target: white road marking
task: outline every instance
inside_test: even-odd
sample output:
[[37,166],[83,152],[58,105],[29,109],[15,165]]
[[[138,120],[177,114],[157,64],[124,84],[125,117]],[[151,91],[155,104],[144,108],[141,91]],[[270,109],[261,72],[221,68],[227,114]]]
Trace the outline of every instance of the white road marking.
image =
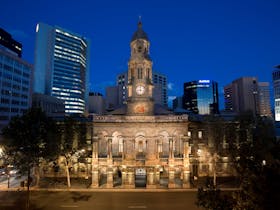
[[128,206],[129,209],[146,209],[148,207],[146,206]]
[[78,208],[78,205],[60,205],[61,208]]

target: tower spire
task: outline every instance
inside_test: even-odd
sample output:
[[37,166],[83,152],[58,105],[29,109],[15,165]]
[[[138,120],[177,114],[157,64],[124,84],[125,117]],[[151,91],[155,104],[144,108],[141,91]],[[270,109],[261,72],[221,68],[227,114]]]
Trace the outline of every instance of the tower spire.
[[139,15],[138,26],[138,28],[142,28],[142,20],[141,15]]

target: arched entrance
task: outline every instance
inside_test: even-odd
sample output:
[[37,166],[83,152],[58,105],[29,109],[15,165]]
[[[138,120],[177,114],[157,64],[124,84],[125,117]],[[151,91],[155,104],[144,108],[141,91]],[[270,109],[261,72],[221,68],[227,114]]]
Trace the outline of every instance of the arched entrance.
[[138,187],[146,187],[147,179],[147,177],[146,168],[136,168],[135,171],[135,185],[136,189]]

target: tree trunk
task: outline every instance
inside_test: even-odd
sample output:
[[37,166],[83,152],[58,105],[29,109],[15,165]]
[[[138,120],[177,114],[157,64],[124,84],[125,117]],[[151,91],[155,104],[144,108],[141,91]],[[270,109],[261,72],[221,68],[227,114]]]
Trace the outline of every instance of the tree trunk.
[[72,187],[71,186],[70,177],[69,166],[66,156],[65,158],[65,167],[66,171],[67,181],[68,188]]
[[34,168],[34,172],[36,173],[34,173],[36,177],[36,184],[34,185],[39,186],[40,180],[40,166],[35,166]]
[[28,168],[27,183],[27,198],[26,205],[26,209],[29,210],[30,204],[30,168]]
[[213,157],[214,162],[213,167],[213,184],[215,188],[216,186],[216,162],[217,154],[215,151],[214,155],[214,159]]

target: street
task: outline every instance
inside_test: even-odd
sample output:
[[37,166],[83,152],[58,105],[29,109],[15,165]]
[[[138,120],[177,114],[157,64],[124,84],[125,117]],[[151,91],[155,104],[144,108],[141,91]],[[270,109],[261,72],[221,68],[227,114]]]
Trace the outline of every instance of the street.
[[[91,210],[127,210],[131,209],[164,210],[176,209],[177,210],[181,209],[188,210],[200,210],[195,206],[196,192],[192,191],[184,192],[137,192],[133,191],[129,192],[77,192],[79,191],[69,192],[62,191],[58,192],[32,191],[30,195],[31,200],[30,205],[30,210],[64,210],[68,209]],[[0,210],[25,210],[26,193],[25,191],[3,192],[0,192]]]
[[[20,182],[23,181],[24,181],[28,178],[25,176],[20,177],[16,176],[10,176],[9,183],[9,187],[12,188],[16,188],[20,186]],[[1,177],[0,175],[0,189],[7,188],[8,184],[8,179],[6,175],[2,175]]]

